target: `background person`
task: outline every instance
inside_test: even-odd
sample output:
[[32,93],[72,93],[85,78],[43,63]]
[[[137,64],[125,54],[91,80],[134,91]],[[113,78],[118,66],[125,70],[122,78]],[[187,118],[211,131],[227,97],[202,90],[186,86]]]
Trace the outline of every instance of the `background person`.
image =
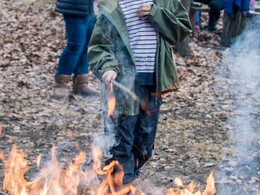
[[60,57],[55,78],[54,95],[57,97],[64,97],[69,95],[69,92],[67,86],[71,79],[71,75],[74,74],[73,83],[73,94],[90,95],[95,95],[99,94],[94,90],[88,87],[88,71],[89,65],[87,61],[87,55],[88,45],[92,32],[96,19],[93,8],[93,0],[57,0],[56,5],[55,11],[63,14],[64,21],[65,21],[67,39],[67,45],[63,51]]
[[208,27],[206,28],[210,31],[215,30],[216,28],[217,23],[220,17],[220,11],[224,9],[224,0],[193,0],[196,2],[200,2],[206,4],[211,8],[209,14]]

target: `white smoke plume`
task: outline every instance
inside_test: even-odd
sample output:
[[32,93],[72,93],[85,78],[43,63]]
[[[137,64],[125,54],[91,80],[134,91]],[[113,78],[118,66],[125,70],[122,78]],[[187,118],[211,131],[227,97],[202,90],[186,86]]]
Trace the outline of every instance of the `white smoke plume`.
[[[260,193],[260,110],[260,41],[259,37],[260,33],[260,18],[257,17],[250,21],[244,32],[236,39],[231,47],[223,53],[223,61],[218,69],[221,72],[217,72],[223,78],[218,83],[217,88],[223,90],[223,96],[227,97],[233,100],[233,112],[227,122],[230,127],[229,130],[229,138],[233,144],[232,152],[229,156],[225,156],[219,166],[216,174],[217,190],[217,194],[226,195],[250,194],[259,195]],[[228,81],[225,84],[224,80]]]

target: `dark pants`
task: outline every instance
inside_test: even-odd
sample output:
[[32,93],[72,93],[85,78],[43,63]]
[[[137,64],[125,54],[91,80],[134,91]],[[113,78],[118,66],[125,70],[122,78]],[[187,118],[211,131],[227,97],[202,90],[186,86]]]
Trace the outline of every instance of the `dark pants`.
[[215,30],[216,28],[217,23],[220,17],[220,10],[219,10],[212,8],[211,9],[209,13],[209,19],[208,26],[208,30]]
[[87,61],[87,53],[89,41],[92,33],[95,22],[95,17],[79,16],[75,15],[71,15],[63,14],[66,27],[67,39],[68,37],[67,45],[61,54],[57,70],[56,75],[63,74],[67,75],[71,75],[73,72],[75,76],[80,74],[84,74],[88,73],[89,65]]
[[209,13],[209,17],[208,30],[215,30],[216,28],[217,23],[220,17],[220,11],[224,9],[224,1],[222,0],[211,0],[208,5],[211,9]]
[[[123,182],[126,184],[132,182],[135,176],[138,171],[152,155],[152,151],[154,147],[154,141],[156,134],[158,120],[159,114],[159,110],[161,103],[161,98],[156,98],[150,94],[155,90],[155,86],[140,86],[140,95],[141,99],[145,99],[148,103],[151,114],[148,115],[145,111],[140,108],[140,112],[139,115],[130,116],[128,115],[119,115],[114,123],[115,135],[115,145],[111,149],[111,153],[113,157],[107,163],[106,161],[107,165],[111,160],[117,160],[123,165],[124,173],[124,178]],[[109,131],[105,127],[105,132]]]

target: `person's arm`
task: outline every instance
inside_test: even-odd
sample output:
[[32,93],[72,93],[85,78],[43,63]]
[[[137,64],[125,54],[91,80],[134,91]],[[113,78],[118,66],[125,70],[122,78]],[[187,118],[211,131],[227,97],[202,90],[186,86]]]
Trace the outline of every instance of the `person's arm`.
[[114,78],[119,74],[120,74],[121,69],[114,55],[112,48],[113,48],[113,44],[110,39],[111,33],[111,28],[105,25],[105,24],[100,17],[97,21],[93,30],[92,36],[88,47],[88,62],[90,66],[91,69],[97,78],[104,81],[108,84],[107,82],[112,79],[116,79]]
[[181,3],[177,0],[168,0],[172,2],[171,3],[170,9],[168,9],[158,6],[154,4],[151,9],[149,16],[148,14],[148,19],[159,33],[161,33],[170,44],[175,44],[183,40],[188,34],[192,32],[192,29],[189,18],[188,13]]

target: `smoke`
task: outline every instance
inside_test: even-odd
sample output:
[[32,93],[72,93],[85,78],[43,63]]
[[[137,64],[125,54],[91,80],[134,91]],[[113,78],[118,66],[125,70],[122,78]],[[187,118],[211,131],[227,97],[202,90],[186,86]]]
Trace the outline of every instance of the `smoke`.
[[217,73],[221,77],[217,86],[218,90],[222,90],[224,99],[229,98],[233,100],[233,112],[227,122],[230,127],[229,130],[229,138],[233,144],[232,152],[229,156],[225,156],[217,169],[221,169],[216,174],[216,178],[218,194],[223,195],[249,194],[260,195],[260,127],[259,123],[260,105],[260,42],[259,38],[260,32],[260,18],[256,16],[248,25],[243,34],[238,37],[230,48],[224,52],[223,61],[218,69]]

